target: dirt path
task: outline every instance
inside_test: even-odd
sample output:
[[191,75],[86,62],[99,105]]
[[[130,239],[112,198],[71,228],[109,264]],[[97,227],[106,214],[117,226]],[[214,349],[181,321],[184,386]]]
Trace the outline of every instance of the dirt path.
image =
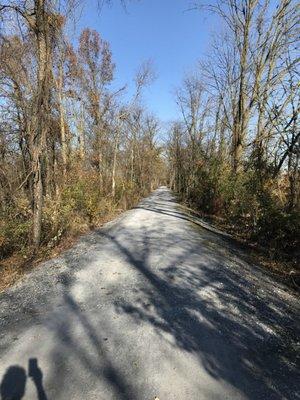
[[19,399],[86,400],[152,400],[156,396],[161,400],[300,399],[299,342],[299,307],[295,296],[259,269],[246,263],[225,237],[201,227],[185,214],[166,188],[160,188],[137,207],[103,228],[81,238],[78,244],[58,258],[45,263],[26,277],[23,281],[0,296],[0,375],[2,400],[16,392]]

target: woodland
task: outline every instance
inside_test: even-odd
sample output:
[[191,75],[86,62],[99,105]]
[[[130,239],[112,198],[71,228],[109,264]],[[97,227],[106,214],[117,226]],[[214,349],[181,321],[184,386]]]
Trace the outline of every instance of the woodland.
[[[300,212],[299,46],[299,8],[295,0],[283,0],[276,2],[252,0],[226,0],[204,5],[197,2],[189,12],[217,14],[225,29],[213,38],[209,55],[199,60],[192,73],[185,75],[174,93],[174,101],[178,106],[178,118],[166,127],[148,108],[143,99],[143,93],[155,78],[156,73],[150,61],[142,61],[133,78],[136,89],[130,98],[124,96],[126,86],[115,89],[114,80],[116,67],[110,45],[100,33],[88,27],[78,33],[78,42],[74,41],[70,33],[76,23],[75,10],[85,2],[44,0],[0,0],[0,262],[11,271],[17,264],[21,268],[33,260],[47,256],[62,243],[111,219],[120,212],[136,205],[140,199],[161,185],[168,185],[186,205],[243,240],[264,248],[271,260],[289,260],[295,269],[299,260]],[[283,273],[290,273],[291,267],[289,263]]]

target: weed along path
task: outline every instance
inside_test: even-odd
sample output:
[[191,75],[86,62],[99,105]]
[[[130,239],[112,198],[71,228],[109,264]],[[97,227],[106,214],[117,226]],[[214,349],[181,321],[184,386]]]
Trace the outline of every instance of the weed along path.
[[0,361],[1,399],[96,400],[152,400],[156,397],[162,400],[300,399],[299,344],[299,305],[295,296],[260,269],[247,263],[229,239],[202,226],[200,221],[191,219],[176,202],[169,190],[162,187],[132,210],[100,229],[82,237],[74,247],[57,258],[46,262],[0,296]]

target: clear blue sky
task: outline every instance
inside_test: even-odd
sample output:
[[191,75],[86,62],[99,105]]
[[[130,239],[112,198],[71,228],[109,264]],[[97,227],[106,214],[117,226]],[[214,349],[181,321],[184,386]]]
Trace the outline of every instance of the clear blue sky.
[[89,0],[89,4],[85,8],[79,23],[79,28],[90,27],[97,30],[104,39],[110,42],[116,67],[116,85],[121,86],[126,83],[130,83],[128,96],[132,90],[132,78],[141,62],[149,58],[153,60],[158,78],[152,86],[146,90],[144,98],[149,110],[158,115],[161,120],[167,122],[177,118],[177,110],[172,93],[175,87],[179,85],[185,72],[192,70],[198,60],[208,52],[211,39],[211,33],[217,29],[219,21],[216,17],[195,11],[187,11],[191,2],[187,0],[142,0],[129,2],[126,12],[117,0],[113,0],[113,6],[104,7],[101,12],[97,11],[96,0]]

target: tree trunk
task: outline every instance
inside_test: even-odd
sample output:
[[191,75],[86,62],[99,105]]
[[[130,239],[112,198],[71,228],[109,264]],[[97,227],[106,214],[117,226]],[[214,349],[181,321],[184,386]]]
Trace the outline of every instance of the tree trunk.
[[85,161],[85,140],[84,123],[84,119],[83,106],[81,103],[81,107],[80,114],[78,127],[79,141],[79,153],[81,162],[83,165],[84,167]]
[[233,168],[235,173],[239,173],[242,169],[242,161],[244,146],[244,140],[246,136],[249,117],[249,111],[246,107],[247,91],[247,60],[249,48],[249,33],[250,31],[253,12],[256,2],[250,1],[245,10],[245,20],[242,26],[243,36],[240,54],[240,73],[238,94],[237,109],[234,125],[233,136]]
[[37,91],[35,117],[35,130],[33,133],[34,136],[32,141],[33,151],[33,191],[34,197],[33,201],[34,205],[33,214],[33,244],[38,247],[41,241],[42,219],[43,197],[43,181],[42,177],[43,163],[43,152],[46,151],[46,142],[48,127],[48,122],[50,99],[51,58],[51,45],[49,33],[49,16],[46,10],[46,4],[45,0],[35,0],[35,23],[31,28],[36,37],[37,49]]
[[115,190],[116,184],[115,180],[116,172],[117,159],[117,155],[119,144],[119,132],[117,132],[116,137],[114,149],[113,161],[112,174],[112,196],[114,199],[115,195]]
[[62,162],[63,168],[63,174],[65,178],[67,171],[68,155],[67,142],[65,124],[65,113],[63,101],[64,100],[63,95],[63,70],[62,61],[59,66],[58,87],[58,97],[59,105],[60,123],[61,145]]
[[39,246],[41,239],[42,216],[43,200],[43,186],[41,165],[41,161],[39,160],[36,165],[36,169],[34,172],[34,203],[33,226],[33,243],[35,246]]

